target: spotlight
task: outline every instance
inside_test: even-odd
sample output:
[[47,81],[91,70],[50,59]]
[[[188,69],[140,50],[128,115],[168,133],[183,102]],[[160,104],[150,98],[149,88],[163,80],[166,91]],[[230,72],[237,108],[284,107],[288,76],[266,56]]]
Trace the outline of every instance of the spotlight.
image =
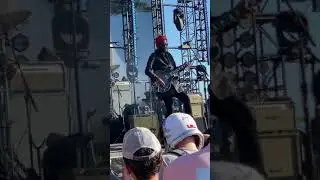
[[210,22],[211,23],[212,23],[210,28],[212,28],[211,30],[214,34],[215,35],[222,34],[220,33],[226,32],[236,27],[238,23],[236,18],[234,17],[232,13],[226,12],[219,16],[215,17],[211,17]]
[[[304,15],[298,12],[292,12],[286,11],[284,12],[280,12],[276,17],[276,21],[275,19],[274,25],[276,29],[277,40],[280,47],[289,48],[291,48],[297,41],[298,40],[293,40],[293,41],[286,38],[285,33],[288,33],[299,34],[302,32],[307,37],[306,39],[310,38],[310,35],[308,31],[308,21]],[[301,19],[303,24],[301,24],[296,20],[298,16],[300,20]]]
[[240,59],[242,62],[243,66],[247,68],[251,68],[256,62],[256,58],[252,52],[246,51],[248,52],[246,52],[242,55]]
[[138,71],[137,67],[133,64],[127,64],[126,71],[127,75],[127,79],[128,78],[130,82],[135,82],[135,81],[138,76]]
[[236,38],[233,32],[231,31],[229,31],[223,34],[223,36],[222,41],[223,39],[223,44],[226,48],[230,48],[231,47],[235,44]]
[[248,48],[254,44],[254,37],[249,31],[245,31],[247,32],[242,33],[239,38],[239,41],[240,45],[244,48]]
[[246,17],[244,18],[240,18],[239,23],[239,27],[241,27],[243,29],[249,29],[252,23],[252,14],[249,12],[250,13],[246,12],[245,13],[240,15],[243,17]]
[[181,32],[184,28],[184,17],[185,17],[182,9],[177,8],[173,10],[173,17],[174,23],[177,29],[177,30]]
[[244,82],[248,85],[256,84],[257,78],[255,73],[251,71],[245,71],[243,74],[243,78]]
[[11,41],[12,41],[12,45],[13,47],[16,51],[21,52],[25,51],[29,46],[29,41],[28,37],[22,34],[17,34],[17,35],[13,37]]
[[115,78],[119,78],[119,73],[118,72],[114,72],[113,74],[112,72],[112,77]]
[[227,68],[233,68],[237,63],[237,59],[236,55],[230,52],[228,52],[222,57],[222,61],[221,64],[222,64]]

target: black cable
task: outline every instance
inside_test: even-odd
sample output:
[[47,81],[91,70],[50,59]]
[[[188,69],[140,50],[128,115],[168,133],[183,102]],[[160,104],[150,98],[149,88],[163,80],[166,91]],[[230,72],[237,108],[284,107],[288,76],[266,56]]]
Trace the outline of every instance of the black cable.
[[[72,47],[73,45],[72,51],[73,49],[72,54],[74,71],[75,91],[77,117],[78,123],[79,133],[83,133],[83,128],[82,111],[80,91],[79,73],[78,64],[78,59],[77,55],[78,53],[76,37],[77,32],[76,21],[76,15],[74,0],[71,0],[70,4],[72,13],[72,38]],[[84,148],[81,148],[80,151],[80,166],[83,167],[85,166],[85,162],[84,161],[85,157],[85,153]]]

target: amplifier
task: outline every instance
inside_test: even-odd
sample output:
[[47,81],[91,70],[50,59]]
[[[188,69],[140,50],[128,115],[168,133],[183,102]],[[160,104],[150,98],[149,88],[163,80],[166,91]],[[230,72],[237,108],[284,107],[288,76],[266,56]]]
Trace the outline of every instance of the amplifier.
[[130,128],[139,127],[144,127],[150,129],[158,138],[159,136],[159,120],[157,115],[150,115],[142,114],[139,114],[135,115],[131,115],[129,116],[129,120]]
[[192,110],[192,114],[194,118],[200,118],[204,117],[204,105],[202,97],[200,94],[188,94],[188,98],[189,97]]
[[199,94],[188,94],[188,98],[189,96],[192,111],[192,115],[196,122],[199,130],[203,132],[204,131],[206,130],[207,124],[207,123],[204,116],[204,103],[201,95]]
[[273,101],[269,102],[249,103],[248,104],[248,105],[251,110],[254,117],[256,121],[256,127],[258,132],[267,132],[278,131],[295,130],[296,128],[295,117],[294,106],[292,102],[293,101]]
[[302,173],[302,159],[303,161],[302,152],[302,147],[300,139],[300,135],[298,131],[287,131],[289,132],[259,134],[258,136],[264,169],[266,173],[270,179],[283,179],[298,180],[298,178]]
[[[65,69],[63,63],[58,63],[54,62],[56,63],[37,63],[23,64],[21,65],[21,69],[26,80],[32,92],[51,92],[64,91],[65,89]],[[15,92],[16,91],[21,92],[19,91],[24,91],[24,85],[21,77],[21,73],[18,71],[17,73],[10,82],[11,89]]]

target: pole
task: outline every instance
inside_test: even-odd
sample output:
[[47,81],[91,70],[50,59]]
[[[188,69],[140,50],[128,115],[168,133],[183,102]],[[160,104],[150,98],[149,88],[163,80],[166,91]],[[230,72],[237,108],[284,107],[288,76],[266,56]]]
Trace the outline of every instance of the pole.
[[309,116],[308,99],[308,92],[306,79],[305,64],[304,52],[305,42],[304,34],[302,32],[300,35],[300,47],[299,58],[300,62],[301,80],[301,87],[302,97],[303,107],[304,117],[305,127],[307,135],[307,138],[305,139],[306,143],[306,153],[305,151],[306,159],[306,165],[309,165],[309,167],[306,167],[307,171],[307,179],[313,180],[314,178],[314,164],[312,146],[312,138],[310,126]]
[[[73,46],[72,51],[73,49],[72,53],[74,72],[75,89],[76,107],[77,116],[78,124],[78,129],[79,133],[83,133],[83,126],[82,113],[82,109],[80,95],[80,90],[79,75],[78,62],[78,58],[77,54],[78,54],[76,38],[77,31],[76,26],[76,13],[74,0],[71,0],[70,7],[71,5],[72,13],[72,27],[73,31],[72,32],[72,44]],[[83,148],[81,148],[80,151],[80,166],[83,167],[84,167],[84,158],[85,153]]]

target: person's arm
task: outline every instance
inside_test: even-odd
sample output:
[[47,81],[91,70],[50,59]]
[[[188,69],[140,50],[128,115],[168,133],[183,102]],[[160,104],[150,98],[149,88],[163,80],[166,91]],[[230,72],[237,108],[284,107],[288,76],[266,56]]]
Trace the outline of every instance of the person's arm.
[[152,81],[156,81],[158,79],[157,75],[153,72],[153,66],[155,61],[155,57],[152,55],[150,55],[148,60],[147,65],[145,69],[145,73]]

